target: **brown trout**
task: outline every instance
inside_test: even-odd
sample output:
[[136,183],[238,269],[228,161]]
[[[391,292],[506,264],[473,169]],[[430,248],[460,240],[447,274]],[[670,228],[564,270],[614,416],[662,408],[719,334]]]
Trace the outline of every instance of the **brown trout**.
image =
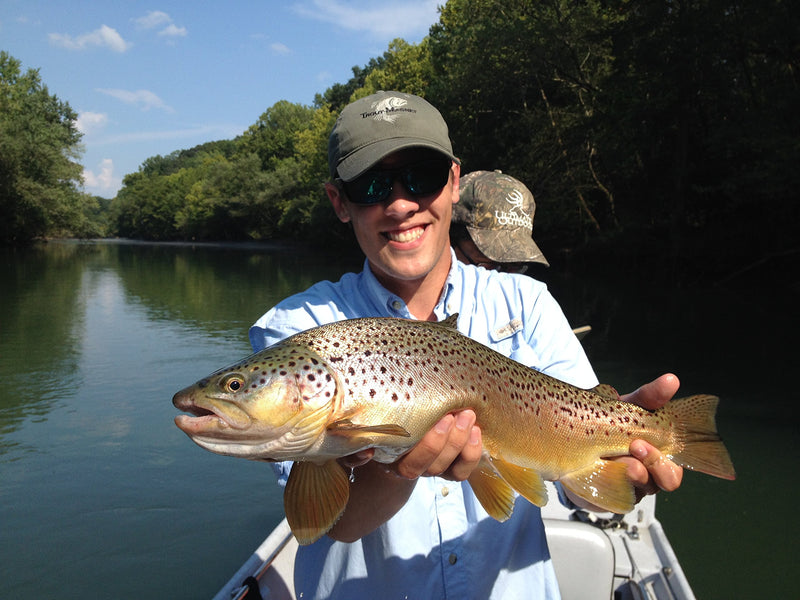
[[342,514],[349,497],[348,475],[335,459],[369,448],[375,448],[374,460],[389,464],[408,452],[445,413],[473,408],[483,435],[484,458],[468,481],[488,514],[501,521],[510,517],[515,491],[539,507],[548,501],[543,480],[559,481],[569,490],[597,506],[619,514],[632,510],[636,498],[624,465],[607,459],[628,454],[632,439],[645,439],[682,467],[727,479],[735,479],[733,464],[715,429],[716,396],[700,395],[674,400],[656,412],[621,401],[612,387],[602,385],[590,390],[579,389],[514,361],[456,331],[456,315],[440,323],[388,318],[366,318],[341,321],[301,332],[217,372],[175,394],[172,404],[191,415],[178,415],[174,422],[200,446],[215,453],[267,461],[295,460],[283,498],[287,519],[300,544],[309,544],[325,534]]

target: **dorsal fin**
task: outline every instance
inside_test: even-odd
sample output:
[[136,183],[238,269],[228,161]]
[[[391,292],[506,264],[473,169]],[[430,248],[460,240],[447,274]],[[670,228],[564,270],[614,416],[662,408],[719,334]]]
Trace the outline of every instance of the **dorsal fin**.
[[612,386],[608,384],[600,384],[590,390],[591,391],[605,398],[612,400],[619,400],[619,395],[616,389]]
[[457,323],[459,314],[456,313],[438,322],[438,324],[448,327],[448,328],[457,329]]

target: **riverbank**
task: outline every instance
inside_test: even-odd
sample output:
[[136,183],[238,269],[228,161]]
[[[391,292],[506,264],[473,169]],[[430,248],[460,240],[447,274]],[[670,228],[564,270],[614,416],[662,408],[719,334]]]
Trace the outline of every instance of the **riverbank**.
[[[784,242],[774,249],[756,248],[743,242],[734,251],[732,242],[719,239],[731,235],[720,232],[698,239],[684,241],[680,251],[672,251],[668,236],[664,233],[617,239],[595,239],[582,245],[564,246],[553,240],[538,243],[550,263],[550,268],[533,264],[528,274],[546,281],[554,271],[565,276],[581,277],[606,274],[633,282],[666,285],[683,288],[697,286],[776,286],[800,294],[800,246],[788,247]],[[304,241],[291,239],[256,241],[199,241],[191,240],[153,241],[124,238],[70,239],[39,240],[81,244],[95,243],[190,248],[219,248],[251,252],[286,253],[308,256],[323,252],[328,258],[331,254],[331,245],[322,248]],[[333,253],[359,268],[363,255],[353,240],[348,239],[335,246]]]

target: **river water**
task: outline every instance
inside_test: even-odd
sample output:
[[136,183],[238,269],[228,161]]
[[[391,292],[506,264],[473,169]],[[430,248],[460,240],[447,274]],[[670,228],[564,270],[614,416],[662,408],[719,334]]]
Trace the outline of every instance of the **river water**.
[[[256,318],[282,298],[321,279],[337,279],[344,271],[360,268],[360,259],[313,256],[279,248],[161,244],[56,242],[23,250],[0,251],[0,598],[210,598],[282,517],[281,499],[266,465],[212,454],[197,447],[174,424],[173,392],[249,353],[246,330]],[[800,395],[796,381],[798,323],[798,285],[744,282],[659,288],[649,282],[625,283],[621,275],[583,276],[550,270],[543,275],[574,325],[592,324],[593,330],[584,343],[601,380],[626,391],[669,370],[681,376],[683,393],[713,392],[722,398],[717,422],[737,467],[738,479],[732,483],[688,472],[679,492],[659,496],[658,513],[698,598],[790,598],[796,589],[788,582],[798,551],[798,519],[792,504],[797,495],[798,428],[792,411]]]

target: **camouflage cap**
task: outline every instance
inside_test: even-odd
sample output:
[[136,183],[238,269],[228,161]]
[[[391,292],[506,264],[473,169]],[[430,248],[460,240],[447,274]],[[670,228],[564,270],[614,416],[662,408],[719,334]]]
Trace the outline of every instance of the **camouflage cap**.
[[532,238],[533,221],[535,210],[534,197],[527,187],[516,179],[497,171],[475,171],[461,177],[459,202],[454,205],[452,223],[465,225],[472,239],[482,253],[495,262],[535,262],[550,265]]
[[453,152],[447,125],[438,110],[425,100],[417,96],[393,91],[380,91],[350,103],[341,112],[329,137],[328,150],[328,160],[331,180],[337,176],[346,181],[351,181],[387,156],[399,150],[412,147],[423,147],[437,151],[459,163]]

